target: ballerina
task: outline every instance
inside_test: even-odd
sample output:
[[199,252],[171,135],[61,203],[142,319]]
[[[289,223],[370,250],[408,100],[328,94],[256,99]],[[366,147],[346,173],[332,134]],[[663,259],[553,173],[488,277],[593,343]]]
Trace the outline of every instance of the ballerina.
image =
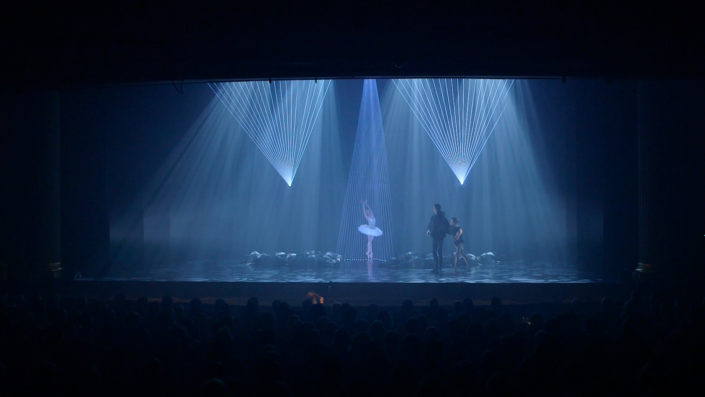
[[361,201],[363,208],[363,215],[367,221],[367,224],[360,225],[358,228],[358,231],[367,236],[367,245],[366,256],[369,261],[373,260],[372,242],[374,237],[378,237],[383,234],[382,230],[376,227],[376,220],[374,214],[371,209],[366,200]]

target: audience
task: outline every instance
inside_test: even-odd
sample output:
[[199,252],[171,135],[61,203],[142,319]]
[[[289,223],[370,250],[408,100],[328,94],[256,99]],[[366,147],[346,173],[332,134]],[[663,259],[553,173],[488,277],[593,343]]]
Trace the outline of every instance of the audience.
[[536,305],[504,305],[498,297],[488,305],[475,305],[470,298],[447,307],[434,300],[422,307],[406,299],[399,307],[355,307],[348,304],[318,305],[306,300],[299,308],[277,301],[264,307],[254,297],[243,306],[232,306],[221,300],[206,305],[196,298],[185,304],[165,296],[161,301],[131,300],[120,294],[110,301],[35,296],[3,295],[0,302],[0,386],[5,396],[53,393],[76,395],[124,394],[229,396],[248,395],[438,396],[531,394],[564,395],[618,394],[627,395],[663,395],[698,386],[703,367],[705,326],[705,301],[682,295],[657,294],[648,299],[632,298],[623,303],[604,298],[600,303],[571,302]]

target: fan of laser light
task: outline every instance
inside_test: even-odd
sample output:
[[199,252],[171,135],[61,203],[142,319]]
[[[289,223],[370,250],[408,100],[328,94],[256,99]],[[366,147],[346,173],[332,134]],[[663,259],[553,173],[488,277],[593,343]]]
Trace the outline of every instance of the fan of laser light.
[[463,184],[492,134],[503,112],[513,80],[463,79],[394,79],[394,84],[427,134],[451,169],[461,184]]
[[209,86],[238,123],[290,187],[292,184],[311,135],[318,120],[324,100],[331,84],[330,80],[313,81],[309,80],[299,80],[295,81],[279,81],[269,82],[261,81],[210,83]]

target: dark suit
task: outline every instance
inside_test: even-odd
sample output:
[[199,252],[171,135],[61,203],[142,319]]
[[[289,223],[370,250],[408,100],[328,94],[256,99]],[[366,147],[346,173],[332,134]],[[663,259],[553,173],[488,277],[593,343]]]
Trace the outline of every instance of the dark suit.
[[443,211],[440,211],[431,217],[428,227],[428,230],[433,241],[432,248],[435,266],[440,269],[443,259],[442,248],[443,250],[443,241],[448,231],[449,224]]

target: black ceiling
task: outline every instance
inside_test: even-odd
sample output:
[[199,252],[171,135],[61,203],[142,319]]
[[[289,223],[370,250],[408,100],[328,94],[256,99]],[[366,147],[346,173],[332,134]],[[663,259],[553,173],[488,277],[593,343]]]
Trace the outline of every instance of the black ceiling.
[[4,13],[2,26],[3,82],[5,87],[60,87],[96,83],[263,78],[460,75],[475,76],[579,76],[609,78],[704,78],[705,63],[702,15],[692,10],[670,6],[660,9],[643,3],[633,8],[587,2],[497,3],[444,6],[439,3],[407,1],[403,3],[321,0],[319,5],[293,1],[287,3],[262,1],[217,3],[203,1],[199,6],[130,4],[124,2],[112,8],[98,1],[88,8],[56,5],[46,9],[34,3],[15,13]]

